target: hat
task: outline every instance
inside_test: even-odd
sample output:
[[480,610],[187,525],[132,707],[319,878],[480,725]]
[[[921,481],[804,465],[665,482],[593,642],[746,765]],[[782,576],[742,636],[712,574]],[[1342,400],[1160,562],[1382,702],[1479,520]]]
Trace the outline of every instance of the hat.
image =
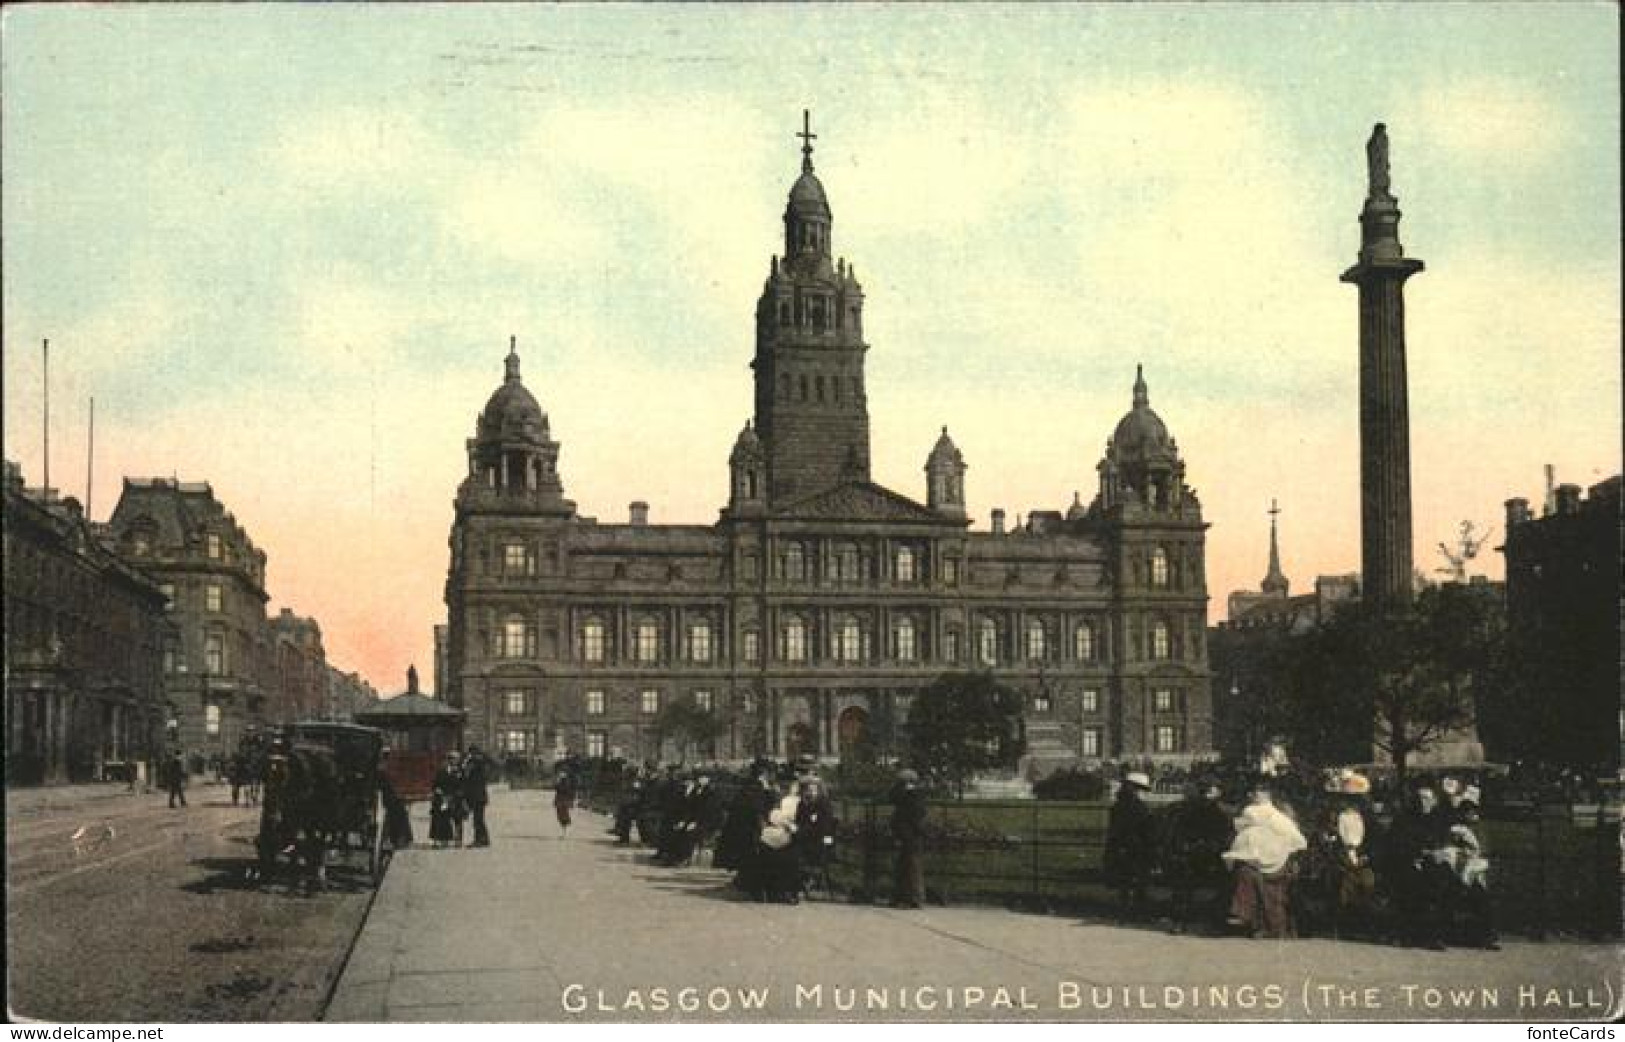
[[902,769],[897,776],[897,781],[905,783],[919,783],[919,776],[917,772],[911,769]]
[[1475,785],[1468,785],[1464,790],[1461,797],[1461,803],[1470,803],[1476,806],[1480,803],[1481,797],[1481,791],[1479,787]]
[[1447,776],[1440,781],[1439,788],[1445,795],[1454,797],[1461,792],[1461,784],[1459,780],[1453,777]]
[[1144,790],[1149,791],[1152,787],[1150,779],[1146,773],[1138,771],[1133,771],[1126,774],[1123,780],[1124,784],[1136,786]]
[[1369,779],[1355,772],[1350,771],[1340,779],[1340,793],[1348,795],[1364,795],[1370,792],[1371,785]]

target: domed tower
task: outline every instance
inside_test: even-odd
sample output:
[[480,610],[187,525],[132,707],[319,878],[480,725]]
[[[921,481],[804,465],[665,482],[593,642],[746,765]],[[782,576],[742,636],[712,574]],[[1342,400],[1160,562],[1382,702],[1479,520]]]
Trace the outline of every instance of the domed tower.
[[757,307],[756,353],[752,363],[755,386],[755,428],[767,460],[767,498],[775,503],[808,495],[841,483],[869,480],[870,460],[862,330],[863,294],[850,265],[832,259],[832,214],[822,185],[813,169],[810,118],[804,113],[801,173],[791,189],[784,217],[784,255],[770,261],[770,273]]
[[1123,754],[1182,754],[1211,747],[1211,695],[1206,643],[1205,528],[1198,499],[1185,482],[1185,466],[1164,421],[1152,410],[1143,370],[1137,368],[1131,410],[1118,422],[1099,467],[1100,492],[1088,515],[1105,538],[1113,600],[1121,623],[1111,635],[1113,655],[1122,665],[1118,723]]
[[924,467],[927,478],[928,491],[927,504],[929,508],[955,520],[963,520],[966,516],[964,493],[964,474],[967,468],[962,455],[948,435],[945,425]]
[[522,383],[515,337],[505,360],[505,382],[491,395],[477,420],[475,436],[466,442],[470,471],[458,491],[459,504],[480,501],[500,502],[503,510],[567,515],[574,514],[574,504],[564,498],[557,467],[560,445],[550,438],[548,418],[533,395]]
[[737,439],[729,458],[731,485],[728,512],[735,516],[757,516],[765,509],[767,489],[765,452],[751,422],[747,421]]

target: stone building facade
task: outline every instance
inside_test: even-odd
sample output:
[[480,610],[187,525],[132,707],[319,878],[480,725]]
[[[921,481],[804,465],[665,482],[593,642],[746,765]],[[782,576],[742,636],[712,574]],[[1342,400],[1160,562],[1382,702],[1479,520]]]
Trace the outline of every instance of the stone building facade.
[[1107,443],[1092,505],[1034,512],[1014,530],[972,531],[965,511],[965,461],[945,429],[924,458],[924,502],[876,484],[870,474],[862,289],[851,266],[832,252],[832,212],[806,146],[784,217],[784,254],[773,258],[756,311],[755,414],[741,429],[727,464],[727,502],[715,524],[652,525],[646,503],[634,502],[624,525],[582,517],[565,494],[549,418],[522,382],[518,352],[511,344],[504,381],[485,404],[467,446],[468,473],[457,491],[446,592],[445,681],[449,703],[468,710],[467,738],[512,755],[669,758],[679,751],[659,732],[663,706],[680,699],[711,715],[718,732],[701,756],[879,755],[898,746],[912,698],[946,671],[985,669],[1026,692],[1028,745],[1035,768],[1102,759],[1190,760],[1210,749],[1209,684],[1205,643],[1205,524],[1174,442],[1137,373],[1130,406]]
[[1620,475],[1592,486],[1583,497],[1580,485],[1560,485],[1543,517],[1532,514],[1528,500],[1517,497],[1506,502],[1505,587],[1509,645],[1524,686],[1524,697],[1485,715],[1480,724],[1497,755],[1611,771],[1619,767],[1625,724],[1620,698],[1622,668],[1620,594],[1622,514]]
[[271,702],[279,723],[335,717],[336,708],[329,703],[330,683],[320,627],[315,619],[296,615],[289,608],[284,608],[269,620],[276,655],[276,698]]
[[167,597],[174,631],[162,655],[164,677],[174,715],[171,739],[191,755],[230,754],[245,730],[277,717],[272,701],[279,688],[278,650],[266,620],[265,555],[215,496],[209,483],[127,478],[107,528],[113,545],[124,559],[154,578]]
[[6,739],[6,781],[24,783],[80,781],[103,777],[108,766],[151,762],[161,750],[167,714],[161,656],[170,631],[163,593],[151,579],[132,568],[103,546],[75,499],[59,500],[50,489],[26,490],[19,467],[7,461],[4,474],[4,535]]

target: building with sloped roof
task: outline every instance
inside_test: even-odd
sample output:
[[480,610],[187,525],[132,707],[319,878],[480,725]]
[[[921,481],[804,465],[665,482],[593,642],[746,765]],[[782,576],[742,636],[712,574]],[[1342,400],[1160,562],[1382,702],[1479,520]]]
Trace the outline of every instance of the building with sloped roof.
[[[584,518],[566,496],[549,418],[523,380],[517,344],[510,343],[503,380],[477,418],[451,529],[443,683],[449,704],[467,709],[467,738],[507,755],[672,759],[686,751],[723,758],[880,755],[899,748],[913,698],[943,672],[985,669],[1025,692],[1030,767],[1133,757],[1183,763],[1211,749],[1205,626],[1205,524],[1173,436],[1151,405],[1148,382],[1136,371],[1130,407],[1107,440],[1091,504],[1030,512],[1026,524],[975,531],[965,513],[967,461],[944,427],[925,457],[924,501],[879,484],[871,474],[862,287],[852,266],[832,251],[832,208],[813,166],[810,132],[784,215],[784,253],[772,258],[755,316],[754,407],[716,479],[727,500],[715,524],[651,524],[646,502],[632,502],[625,524]],[[665,707],[685,701],[711,723],[698,742],[672,736]]]
[[107,528],[113,546],[124,559],[155,579],[169,601],[168,613],[174,629],[163,652],[164,681],[173,710],[171,739],[190,755],[203,758],[230,755],[248,729],[279,721],[283,715],[276,703],[283,663],[277,639],[266,622],[265,556],[205,482],[126,478]]

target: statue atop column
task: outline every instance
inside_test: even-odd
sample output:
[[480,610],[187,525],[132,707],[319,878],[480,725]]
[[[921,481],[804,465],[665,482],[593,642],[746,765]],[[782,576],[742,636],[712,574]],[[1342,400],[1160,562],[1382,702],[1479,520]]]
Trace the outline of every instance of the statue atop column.
[[1368,194],[1373,198],[1391,199],[1389,165],[1389,147],[1385,124],[1376,124],[1366,147],[1368,159]]

